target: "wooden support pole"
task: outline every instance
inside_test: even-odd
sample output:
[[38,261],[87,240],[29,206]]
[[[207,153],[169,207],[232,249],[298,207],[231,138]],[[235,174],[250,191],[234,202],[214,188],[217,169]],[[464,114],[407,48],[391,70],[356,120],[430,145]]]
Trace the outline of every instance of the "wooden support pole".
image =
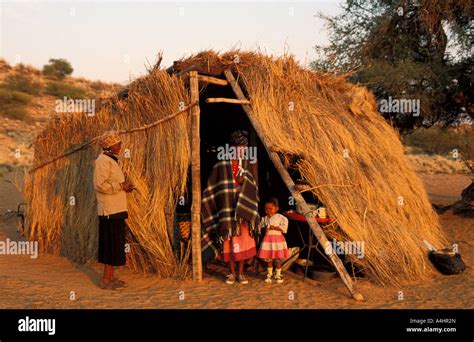
[[174,222],[175,208],[169,203],[168,202],[165,206],[165,220],[166,226],[168,233],[169,239],[173,244],[175,239],[174,232]]
[[[364,298],[361,293],[356,292],[353,286],[352,280],[343,265],[337,254],[333,251],[332,247],[322,229],[319,225],[303,197],[299,191],[295,190],[295,184],[282,162],[280,158],[276,152],[272,150],[270,145],[263,133],[263,129],[256,119],[251,106],[243,103],[242,106],[249,118],[262,143],[265,147],[270,158],[289,190],[291,194],[303,211],[307,222],[333,264],[344,283],[354,299],[362,302]],[[224,73],[232,88],[237,97],[242,100],[246,99],[239,85],[230,70],[225,70]]]
[[223,98],[207,98],[206,101],[206,103],[223,103],[221,102],[236,104],[250,104],[250,101],[246,100],[235,99]]
[[[196,281],[202,281],[202,268],[201,245],[201,186],[200,163],[200,110],[199,105],[191,107],[191,161],[192,183],[192,195],[191,218],[192,259],[193,273],[193,279]],[[199,97],[198,74],[196,71],[190,71],[190,82],[191,102],[197,101],[199,104]]]
[[198,80],[204,82],[213,84],[217,85],[226,86],[228,85],[228,81],[221,79],[213,77],[201,75],[198,75]]

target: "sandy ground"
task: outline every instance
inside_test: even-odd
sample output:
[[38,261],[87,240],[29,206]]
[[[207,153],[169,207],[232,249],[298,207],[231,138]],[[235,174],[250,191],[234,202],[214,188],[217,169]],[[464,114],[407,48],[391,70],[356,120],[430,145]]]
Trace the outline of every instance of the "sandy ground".
[[[166,280],[134,273],[126,267],[118,271],[119,276],[129,284],[128,288],[115,292],[100,290],[97,286],[100,276],[101,267],[96,263],[77,265],[63,257],[50,255],[40,255],[36,260],[26,256],[0,255],[0,308],[34,309],[39,308],[167,308],[232,309],[242,308],[257,309],[284,308],[289,309],[324,309],[348,308],[352,309],[375,308],[474,308],[474,273],[470,267],[462,274],[454,276],[445,276],[433,273],[429,278],[398,287],[380,287],[366,280],[358,280],[356,285],[366,298],[366,302],[356,302],[350,298],[340,279],[334,279],[326,282],[304,281],[298,276],[287,271],[284,285],[263,283],[263,275],[249,274],[250,284],[226,286],[223,282],[225,270],[216,265],[207,271],[202,282]],[[463,259],[467,265],[474,265],[474,220],[454,216],[449,211],[440,217],[450,240],[459,244]],[[5,173],[0,179],[0,241],[7,239],[20,240],[16,228],[16,213],[8,213],[7,209],[14,210],[22,198]],[[459,175],[422,175],[428,192],[433,203],[448,204],[458,199],[461,190],[470,183],[470,177]],[[398,299],[399,291],[403,291],[403,300]]]

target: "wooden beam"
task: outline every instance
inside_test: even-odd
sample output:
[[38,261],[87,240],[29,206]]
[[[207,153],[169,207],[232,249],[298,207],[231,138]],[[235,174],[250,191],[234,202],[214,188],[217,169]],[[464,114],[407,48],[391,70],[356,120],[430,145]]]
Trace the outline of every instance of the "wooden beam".
[[[192,182],[192,195],[191,218],[192,259],[193,273],[193,279],[196,281],[202,281],[202,267],[201,244],[201,186],[200,163],[200,109],[199,105],[191,107],[191,160]],[[196,71],[190,71],[190,82],[191,102],[197,101],[199,104],[199,97],[198,74]]]
[[222,103],[222,102],[226,103],[239,104],[250,104],[250,101],[245,99],[238,99],[220,98],[207,98],[206,101],[206,103]]
[[174,238],[175,240],[174,231],[174,223],[175,207],[173,207],[170,203],[166,203],[164,211],[165,211],[165,220],[166,226],[168,233],[169,239],[174,245]]
[[[305,217],[311,229],[323,247],[326,253],[339,274],[345,285],[355,300],[361,301],[365,300],[361,293],[356,292],[353,286],[352,280],[343,265],[337,254],[333,251],[332,247],[322,229],[319,225],[303,197],[299,191],[295,190],[295,184],[277,153],[272,150],[266,138],[263,134],[263,130],[260,124],[257,120],[251,106],[246,104],[241,104],[247,114],[255,130],[266,149],[269,156],[290,192],[293,197],[302,209]],[[236,95],[241,100],[245,99],[243,92],[230,70],[225,70],[224,73]]]
[[210,76],[198,75],[198,80],[204,82],[213,84],[217,85],[226,86],[228,85],[228,81]]
[[182,61],[174,61],[172,69],[173,72],[178,74],[179,76],[191,71],[197,71],[199,75],[207,75],[217,77],[221,76],[224,70],[230,67],[234,64],[232,60],[226,61],[211,61],[207,58],[194,58]]

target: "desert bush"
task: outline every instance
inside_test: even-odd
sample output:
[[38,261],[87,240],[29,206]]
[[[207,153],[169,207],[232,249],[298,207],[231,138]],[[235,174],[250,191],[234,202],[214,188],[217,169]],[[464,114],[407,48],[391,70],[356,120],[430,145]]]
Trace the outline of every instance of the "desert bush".
[[6,72],[12,69],[12,68],[5,59],[1,58],[0,59],[0,72]]
[[21,104],[25,105],[30,103],[31,102],[31,98],[29,95],[22,92],[17,91],[1,87],[0,88],[0,105],[3,104]]
[[90,83],[90,86],[93,90],[98,91],[109,90],[111,87],[106,83],[99,81],[94,81]]
[[25,93],[33,95],[38,95],[41,91],[42,85],[40,82],[36,81],[31,76],[24,74],[20,73],[16,73],[7,76],[4,81],[3,87],[8,89]]
[[86,89],[69,84],[64,83],[62,82],[52,81],[47,83],[45,93],[51,95],[55,96],[60,99],[67,97],[73,99],[79,99],[90,98],[95,97],[86,90]]
[[12,119],[25,121],[29,118],[29,114],[27,110],[24,106],[15,106],[17,107],[12,107],[8,108],[3,112],[2,112],[4,116],[9,118]]
[[424,153],[431,154],[447,155],[452,153],[456,149],[461,153],[465,153],[474,156],[474,135],[471,129],[445,129],[434,126],[427,129],[424,128],[416,130],[411,134],[405,136],[404,139],[407,146],[411,146],[422,150]]
[[19,63],[15,65],[14,70],[20,73],[25,74],[30,74],[39,75],[41,74],[39,70],[34,67],[30,65],[28,65],[21,63]]
[[5,117],[20,120],[24,120],[28,118],[28,113],[26,107],[31,101],[31,97],[27,94],[17,91],[5,88],[0,88],[0,114]]

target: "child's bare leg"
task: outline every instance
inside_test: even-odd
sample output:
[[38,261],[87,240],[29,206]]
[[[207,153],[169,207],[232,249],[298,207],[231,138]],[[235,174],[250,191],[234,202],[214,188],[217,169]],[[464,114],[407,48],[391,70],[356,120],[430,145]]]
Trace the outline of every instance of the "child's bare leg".
[[234,261],[230,260],[229,263],[230,270],[231,274],[235,275],[236,274],[235,269],[235,265]]
[[270,283],[273,275],[273,260],[267,260],[267,276],[265,280],[265,282]]
[[238,260],[239,274],[239,275],[243,275],[244,269],[244,264],[245,260],[240,260],[239,262]]
[[276,267],[275,278],[276,278],[278,283],[282,283],[283,281],[282,277],[281,276],[281,261],[282,260],[278,259],[276,261]]
[[254,271],[258,274],[260,270],[260,261],[256,256],[254,259]]

